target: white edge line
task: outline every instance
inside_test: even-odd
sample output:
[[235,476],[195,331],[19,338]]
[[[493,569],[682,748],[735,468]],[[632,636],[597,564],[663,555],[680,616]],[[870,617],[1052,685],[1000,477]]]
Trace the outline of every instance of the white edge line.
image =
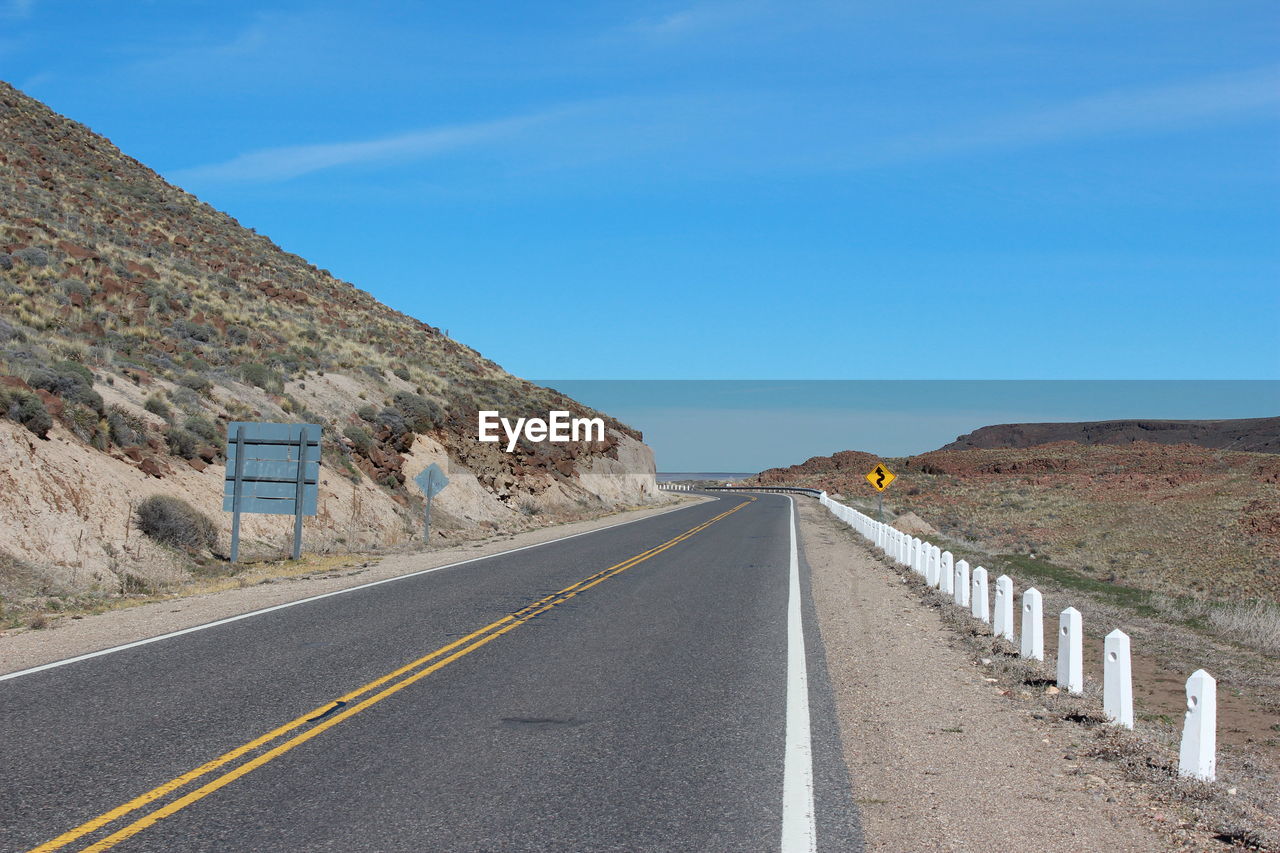
[[794,498],[788,496],[790,507],[789,589],[787,627],[787,679],[782,827],[780,848],[783,853],[814,853],[816,849],[816,822],[806,656],[803,627]]
[[687,506],[674,507],[655,514],[512,549],[366,583],[256,610],[187,628],[25,669],[0,676],[0,682],[166,640],[279,610],[369,588],[507,555],[613,529],[693,507],[699,504],[691,504]]

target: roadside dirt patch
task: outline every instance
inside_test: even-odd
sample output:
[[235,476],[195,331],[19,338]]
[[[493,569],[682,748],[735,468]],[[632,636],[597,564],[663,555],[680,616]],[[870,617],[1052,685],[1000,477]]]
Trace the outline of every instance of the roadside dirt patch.
[[894,520],[892,526],[898,530],[909,535],[922,538],[932,536],[937,536],[938,532],[932,525],[912,512],[907,512]]
[[1102,762],[1084,760],[1084,731],[1035,718],[1030,710],[1012,702],[970,662],[962,645],[934,609],[923,606],[902,581],[855,542],[854,534],[810,501],[799,502],[803,550],[811,571],[814,598],[839,713],[842,738],[869,851],[941,850],[954,851],[1027,850],[1159,851],[1186,847],[1136,815],[1146,806],[1132,788]]

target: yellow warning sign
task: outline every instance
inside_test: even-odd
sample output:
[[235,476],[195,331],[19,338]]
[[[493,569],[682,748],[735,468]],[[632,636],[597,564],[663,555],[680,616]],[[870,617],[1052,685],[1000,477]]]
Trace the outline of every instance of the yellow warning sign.
[[876,466],[873,470],[866,475],[866,478],[877,491],[883,492],[897,477],[882,463]]

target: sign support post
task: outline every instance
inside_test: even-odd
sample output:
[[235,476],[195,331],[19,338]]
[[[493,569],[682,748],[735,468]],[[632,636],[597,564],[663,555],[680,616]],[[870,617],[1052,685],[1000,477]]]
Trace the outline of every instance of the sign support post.
[[428,492],[425,508],[424,529],[424,543],[429,546],[429,538],[432,498],[432,494]]
[[306,480],[307,431],[305,426],[299,426],[298,447],[299,459],[297,469],[295,492],[295,515],[293,537],[292,560],[300,560],[303,518],[304,496]]
[[425,497],[424,514],[424,545],[429,547],[429,537],[432,501],[435,494],[443,490],[448,483],[448,479],[439,465],[433,463],[414,477],[414,481],[421,489]]
[[877,490],[877,521],[883,522],[883,493],[897,477],[882,463],[878,463],[864,478]]
[[233,510],[230,561],[233,565],[238,562],[240,530],[241,502],[243,486],[244,454],[244,446],[245,430],[242,425],[236,428],[235,439],[236,453],[235,476],[233,491]]

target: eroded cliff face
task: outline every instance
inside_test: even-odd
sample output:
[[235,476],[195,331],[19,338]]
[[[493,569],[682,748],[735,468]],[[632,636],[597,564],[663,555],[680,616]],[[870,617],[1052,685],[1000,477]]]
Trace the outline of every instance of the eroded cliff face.
[[[0,552],[25,564],[35,575],[24,580],[25,590],[9,589],[8,595],[72,594],[92,591],[113,592],[135,585],[155,590],[190,577],[195,555],[157,544],[137,529],[136,507],[150,495],[178,496],[212,519],[218,527],[218,545],[208,557],[216,565],[229,548],[230,515],[221,509],[225,467],[218,463],[198,469],[184,461],[148,456],[155,464],[143,466],[126,455],[100,452],[57,424],[43,441],[17,423],[0,419]],[[584,454],[564,468],[526,465],[515,478],[501,460],[472,456],[473,471],[432,436],[417,436],[404,458],[404,469],[415,473],[433,462],[445,469],[450,485],[433,500],[433,541],[447,541],[522,529],[668,499],[656,490],[651,450],[630,436],[615,436],[614,455]],[[304,541],[307,552],[359,552],[422,544],[421,494],[410,478],[406,497],[391,493],[364,477],[353,477],[326,461],[321,464],[318,514],[304,521]],[[242,560],[276,558],[286,553],[292,530],[291,516],[242,515]]]

